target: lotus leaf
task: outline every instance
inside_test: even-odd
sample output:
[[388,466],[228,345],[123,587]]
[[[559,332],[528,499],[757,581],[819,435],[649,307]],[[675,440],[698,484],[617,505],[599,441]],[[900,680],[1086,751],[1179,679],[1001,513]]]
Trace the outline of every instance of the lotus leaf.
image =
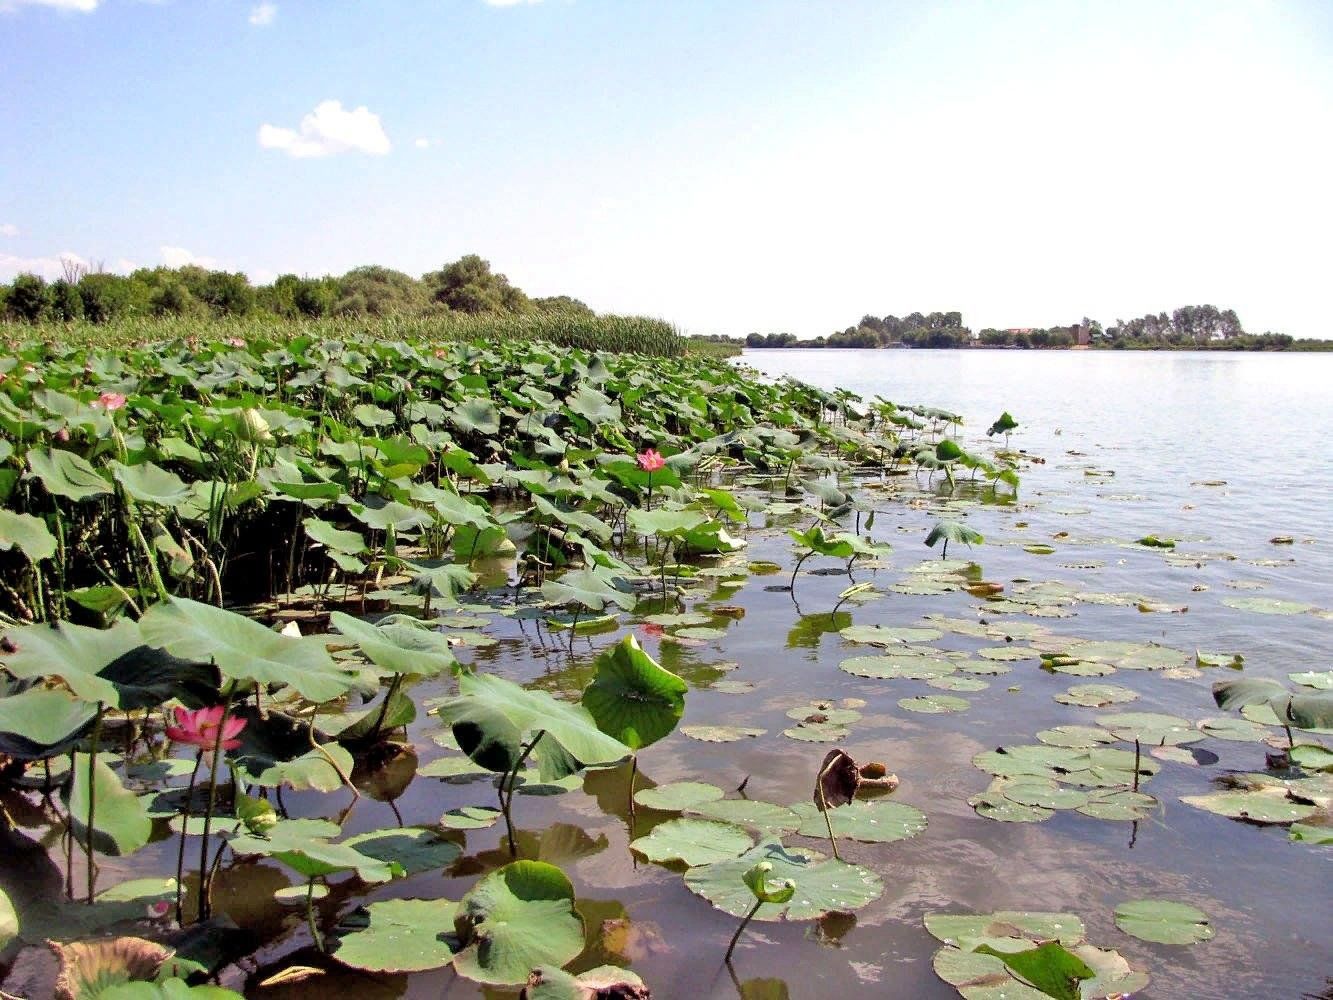
[[479,982],[497,984],[525,983],[532,969],[546,965],[563,966],[580,953],[584,946],[584,923],[574,904],[574,889],[562,871],[553,865],[538,861],[516,861],[485,876],[460,900],[455,926],[462,948],[453,960],[457,973]]
[[686,886],[724,912],[740,917],[749,912],[755,902],[753,894],[743,880],[745,873],[758,863],[767,862],[772,865],[771,876],[776,881],[791,880],[798,889],[792,899],[784,904],[762,903],[752,919],[773,921],[783,919],[799,920],[814,919],[832,911],[851,912],[878,898],[884,889],[879,877],[865,868],[825,857],[817,852],[801,848],[788,848],[773,839],[762,843],[738,858],[693,868],[685,874]]
[[680,862],[691,868],[737,857],[753,847],[754,841],[743,829],[730,823],[706,819],[682,818],[667,821],[655,827],[650,833],[631,842],[631,848],[652,862]]
[[1123,931],[1142,940],[1163,944],[1180,945],[1192,944],[1211,939],[1215,933],[1206,914],[1193,906],[1167,900],[1142,899],[1125,902],[1116,907],[1114,914],[1116,925]]

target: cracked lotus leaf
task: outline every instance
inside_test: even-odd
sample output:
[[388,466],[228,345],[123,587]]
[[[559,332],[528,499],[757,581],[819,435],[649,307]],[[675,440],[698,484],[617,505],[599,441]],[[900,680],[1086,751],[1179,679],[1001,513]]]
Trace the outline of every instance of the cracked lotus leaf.
[[870,843],[889,843],[914,837],[926,829],[927,819],[924,813],[912,806],[886,799],[864,800],[829,808],[825,814],[810,803],[797,803],[790,807],[802,822],[797,831],[802,836],[827,837],[826,816],[835,836]]
[[738,858],[689,869],[683,878],[688,889],[706,899],[720,910],[738,917],[744,916],[754,905],[754,896],[743,880],[745,873],[760,862],[772,863],[771,877],[776,881],[791,880],[798,890],[786,904],[761,903],[753,918],[766,921],[815,919],[829,912],[851,912],[864,906],[880,896],[883,886],[878,876],[865,868],[829,858],[813,850],[786,847],[774,839],[762,843]]

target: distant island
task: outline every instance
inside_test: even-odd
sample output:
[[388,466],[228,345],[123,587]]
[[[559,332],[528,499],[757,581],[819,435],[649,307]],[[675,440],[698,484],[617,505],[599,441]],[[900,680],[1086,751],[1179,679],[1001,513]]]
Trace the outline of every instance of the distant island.
[[1076,324],[1043,328],[982,329],[976,332],[965,326],[960,312],[911,313],[905,317],[864,315],[858,324],[824,337],[801,339],[790,333],[751,333],[745,338],[714,337],[709,339],[742,344],[748,348],[916,348],[1178,350],[1266,351],[1333,351],[1333,340],[1299,339],[1277,332],[1252,333],[1245,331],[1234,310],[1199,304],[1106,325],[1086,317]]

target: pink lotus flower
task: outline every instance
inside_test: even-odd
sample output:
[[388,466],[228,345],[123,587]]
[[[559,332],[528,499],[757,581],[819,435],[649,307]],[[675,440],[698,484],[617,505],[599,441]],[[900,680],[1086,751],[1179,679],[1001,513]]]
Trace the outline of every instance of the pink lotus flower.
[[68,428],[61,427],[55,432],[54,436],[57,441],[64,442],[68,442],[70,439],[70,434]]
[[222,726],[222,750],[233,750],[241,744],[237,738],[246,726],[246,719],[229,717],[223,725],[224,707],[218,706],[191,711],[179,706],[174,709],[176,726],[167,725],[166,734],[171,740],[196,746],[206,750],[212,750],[218,742],[218,726]]
[[166,900],[162,900],[147,904],[146,909],[146,914],[149,919],[162,919],[168,916],[172,911],[173,907],[171,902]]
[[662,625],[650,622],[646,622],[641,625],[642,632],[647,636],[655,638],[660,638],[666,633]]
[[651,473],[661,469],[665,466],[666,462],[662,455],[655,450],[650,448],[637,456],[637,461],[640,468],[645,471]]
[[226,340],[228,345],[234,348],[246,348],[246,342],[244,338],[238,337],[231,337]]
[[101,393],[98,399],[91,406],[103,408],[109,412],[115,411],[124,407],[127,402],[127,397],[123,394],[107,391]]

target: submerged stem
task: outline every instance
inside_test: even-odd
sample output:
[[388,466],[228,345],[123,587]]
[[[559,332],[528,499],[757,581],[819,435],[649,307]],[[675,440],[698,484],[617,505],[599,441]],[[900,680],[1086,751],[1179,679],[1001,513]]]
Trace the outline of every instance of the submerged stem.
[[500,792],[500,798],[501,810],[506,823],[507,840],[511,856],[516,858],[517,852],[511,816],[511,805],[514,792],[514,785],[518,772],[526,761],[535,746],[544,734],[544,730],[539,730],[532,740],[523,749],[513,768],[502,777]]
[[176,896],[175,909],[177,924],[183,924],[182,904],[183,890],[183,868],[185,852],[185,844],[188,831],[188,824],[193,793],[200,764],[202,760],[203,750],[199,749],[196,754],[195,762],[187,789],[182,816],[182,824],[176,869]]
[[91,741],[91,748],[88,771],[88,811],[86,824],[87,890],[86,905],[92,905],[94,901],[95,879],[94,849],[93,845],[96,798],[96,765],[104,712],[104,704],[99,701]]
[[742,920],[732,937],[724,957],[724,963],[729,963],[732,955],[740,937],[745,928],[755,915],[762,904],[762,900],[756,900],[755,904]]
[[209,784],[201,841],[199,867],[199,889],[200,897],[197,909],[197,919],[206,920],[210,914],[208,875],[208,848],[212,817],[216,802],[216,787],[219,765],[222,754],[223,733],[231,713],[235,682],[227,687],[222,716],[217,727],[210,765]]
[[321,952],[325,951],[325,942],[318,929],[314,914],[313,897],[316,880],[312,876],[308,881],[306,900],[306,911],[307,925],[317,949]]

